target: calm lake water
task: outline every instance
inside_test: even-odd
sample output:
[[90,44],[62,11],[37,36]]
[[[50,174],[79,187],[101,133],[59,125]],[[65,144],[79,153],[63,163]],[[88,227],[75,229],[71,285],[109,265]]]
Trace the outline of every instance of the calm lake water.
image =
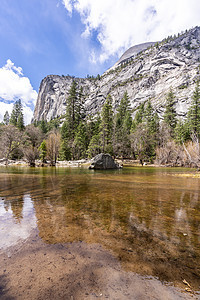
[[81,169],[59,168],[10,168],[0,168],[0,250],[3,251],[28,237],[35,230],[44,243],[52,244],[79,241],[84,241],[88,243],[98,243],[110,250],[120,261],[125,270],[158,277],[161,280],[176,283],[185,279],[197,290],[199,290],[200,280],[200,179],[177,176],[178,173],[192,172],[184,169],[151,168],[147,167],[141,168],[127,168],[115,171],[96,171]]

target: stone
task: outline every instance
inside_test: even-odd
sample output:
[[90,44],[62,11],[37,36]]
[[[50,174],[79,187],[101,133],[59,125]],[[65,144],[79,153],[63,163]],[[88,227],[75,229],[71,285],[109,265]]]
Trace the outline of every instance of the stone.
[[92,162],[90,166],[89,165],[89,169],[101,170],[112,169],[116,169],[120,168],[119,164],[116,162],[114,160],[110,154],[106,154],[102,153],[97,155],[92,159]]
[[196,27],[181,34],[176,37],[172,37],[155,44],[151,43],[143,44],[132,47],[126,51],[114,66],[99,77],[95,78],[76,78],[68,76],[49,75],[42,80],[34,113],[33,121],[49,120],[65,115],[67,99],[69,95],[69,91],[73,80],[75,80],[79,89],[82,87],[85,100],[85,107],[87,115],[94,115],[100,111],[106,100],[107,95],[110,94],[113,100],[113,110],[115,112],[123,96],[125,91],[127,91],[133,111],[133,118],[139,105],[150,99],[153,107],[161,118],[163,117],[164,108],[167,94],[172,87],[176,100],[176,109],[178,116],[184,118],[186,115],[191,102],[197,79],[199,79],[200,47],[200,27]]

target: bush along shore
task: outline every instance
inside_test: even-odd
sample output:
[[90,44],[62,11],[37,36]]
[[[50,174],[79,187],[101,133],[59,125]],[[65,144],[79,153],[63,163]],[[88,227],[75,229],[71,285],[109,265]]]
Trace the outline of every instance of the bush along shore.
[[152,106],[150,100],[143,103],[135,111],[131,108],[128,94],[125,92],[123,98],[119,100],[119,104],[115,112],[113,111],[112,98],[108,95],[100,113],[94,116],[86,114],[84,107],[84,96],[82,90],[79,91],[74,80],[70,89],[69,96],[66,100],[66,114],[49,122],[44,120],[25,126],[24,124],[22,104],[20,100],[15,102],[11,116],[6,111],[3,122],[0,125],[0,165],[21,164],[28,163],[29,166],[62,165],[77,165],[82,164],[82,160],[86,161],[101,153],[108,153],[113,157],[128,161],[128,159],[134,162],[139,161],[140,165],[149,164],[172,166],[200,167],[200,150],[199,146],[200,128],[200,92],[199,81],[196,82],[196,86],[191,101],[191,105],[184,120],[177,117],[175,106],[176,101],[172,88],[163,100],[165,107],[161,120],[156,111]]

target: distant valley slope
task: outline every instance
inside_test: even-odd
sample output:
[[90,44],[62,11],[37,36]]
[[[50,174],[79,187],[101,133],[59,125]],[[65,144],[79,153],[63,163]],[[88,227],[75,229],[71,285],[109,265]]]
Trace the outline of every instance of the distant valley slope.
[[170,37],[158,43],[147,43],[131,47],[122,56],[116,64],[99,78],[75,78],[68,76],[49,75],[42,80],[34,113],[33,120],[39,121],[43,119],[48,120],[61,116],[65,113],[67,99],[72,81],[75,80],[79,88],[83,86],[83,91],[87,113],[94,114],[100,110],[105,101],[108,94],[111,94],[113,101],[113,109],[116,109],[125,91],[127,91],[130,99],[134,114],[135,109],[143,102],[150,98],[153,106],[161,117],[163,112],[166,95],[172,87],[176,97],[176,108],[179,116],[185,116],[195,87],[195,82],[199,76],[200,54],[200,27],[196,27],[188,31],[175,37]]

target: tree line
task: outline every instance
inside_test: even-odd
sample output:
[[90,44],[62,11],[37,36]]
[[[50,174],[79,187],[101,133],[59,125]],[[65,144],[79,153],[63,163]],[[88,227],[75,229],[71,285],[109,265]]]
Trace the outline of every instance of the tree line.
[[142,165],[146,162],[155,162],[162,165],[187,166],[199,166],[200,162],[199,142],[200,130],[200,91],[199,82],[197,82],[191,101],[191,104],[186,117],[183,119],[178,118],[176,111],[176,98],[171,88],[166,97],[163,117],[160,119],[156,111],[149,100],[141,104],[135,112],[133,112],[127,91],[125,92],[115,112],[113,111],[112,98],[110,94],[107,97],[101,111],[94,116],[86,114],[85,107],[83,89],[78,87],[74,79],[70,88],[67,100],[66,112],[64,118],[57,118],[48,122],[44,120],[25,126],[21,101],[19,100],[14,104],[11,116],[6,112],[0,128],[0,156],[6,160],[26,158],[31,166],[35,166],[35,160],[40,158],[41,162],[44,163],[48,160],[54,166],[57,160],[76,160],[90,158],[102,152],[111,154],[113,157],[137,159]]

